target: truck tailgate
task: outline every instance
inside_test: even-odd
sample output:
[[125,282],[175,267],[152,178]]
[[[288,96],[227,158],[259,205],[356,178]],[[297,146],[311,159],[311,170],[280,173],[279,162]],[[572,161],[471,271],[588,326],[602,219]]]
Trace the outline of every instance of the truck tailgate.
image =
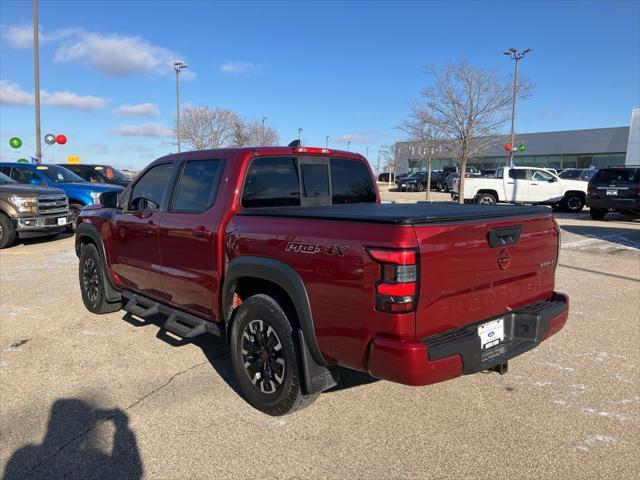
[[558,227],[551,213],[532,212],[532,215],[440,225],[414,225],[420,252],[420,294],[416,316],[416,338],[419,339],[491,318],[523,305],[552,297],[559,238]]

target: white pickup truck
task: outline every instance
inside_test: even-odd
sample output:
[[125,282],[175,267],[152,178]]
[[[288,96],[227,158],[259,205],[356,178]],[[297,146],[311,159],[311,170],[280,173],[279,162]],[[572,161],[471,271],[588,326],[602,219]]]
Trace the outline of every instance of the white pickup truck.
[[[575,180],[566,180],[543,168],[523,167],[505,167],[496,170],[495,177],[465,177],[464,196],[465,201],[481,204],[495,204],[499,202],[546,204],[573,212],[580,212],[585,205],[588,182]],[[459,178],[454,183],[452,198],[457,199],[459,195]]]

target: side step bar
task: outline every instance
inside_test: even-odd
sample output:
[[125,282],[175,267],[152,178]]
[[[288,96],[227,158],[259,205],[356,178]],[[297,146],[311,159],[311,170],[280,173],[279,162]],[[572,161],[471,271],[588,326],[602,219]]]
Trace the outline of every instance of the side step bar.
[[192,338],[206,333],[210,333],[218,336],[222,336],[222,331],[220,327],[216,322],[212,322],[182,311],[135,293],[123,289],[122,295],[127,301],[123,308],[126,311],[142,318],[146,318],[158,314],[165,314],[167,318],[163,326],[164,329],[182,338]]

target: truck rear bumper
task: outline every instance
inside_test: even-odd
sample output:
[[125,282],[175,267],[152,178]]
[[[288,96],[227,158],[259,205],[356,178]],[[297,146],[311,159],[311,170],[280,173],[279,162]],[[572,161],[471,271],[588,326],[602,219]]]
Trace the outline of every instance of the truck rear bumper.
[[613,197],[605,198],[600,198],[588,196],[586,202],[590,208],[597,208],[604,209],[640,211],[640,197],[636,198],[617,198]]
[[[436,383],[463,375],[475,373],[492,368],[539,345],[543,341],[559,331],[564,325],[568,317],[569,300],[567,295],[556,292],[550,301],[534,303],[500,316],[424,339],[420,342],[404,343],[394,339],[380,338],[374,340],[370,349],[369,362],[369,371],[371,376],[409,385],[426,385]],[[478,325],[498,318],[503,319],[505,336],[503,341],[496,346],[483,350],[477,332]]]

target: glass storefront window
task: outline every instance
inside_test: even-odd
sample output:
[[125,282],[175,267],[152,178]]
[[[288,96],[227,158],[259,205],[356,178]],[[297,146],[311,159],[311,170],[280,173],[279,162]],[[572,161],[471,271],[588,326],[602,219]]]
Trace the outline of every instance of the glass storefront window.
[[625,160],[626,154],[624,153],[611,153],[609,157],[609,166],[624,166],[625,164]]
[[563,155],[561,168],[576,168],[577,166],[577,155]]

